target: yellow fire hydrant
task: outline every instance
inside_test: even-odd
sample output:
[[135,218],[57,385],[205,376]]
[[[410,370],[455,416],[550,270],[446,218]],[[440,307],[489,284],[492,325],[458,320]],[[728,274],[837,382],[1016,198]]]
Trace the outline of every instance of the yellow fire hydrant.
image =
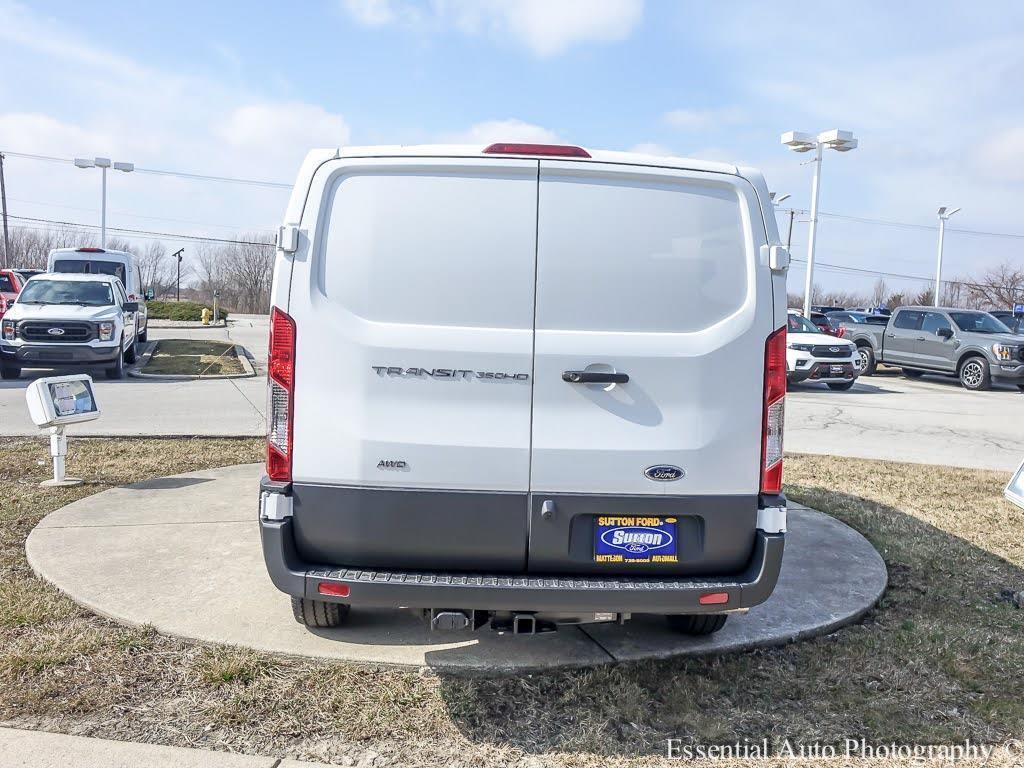
[[203,307],[201,314],[202,324],[206,326],[210,325],[210,321],[212,316],[212,312],[208,307]]

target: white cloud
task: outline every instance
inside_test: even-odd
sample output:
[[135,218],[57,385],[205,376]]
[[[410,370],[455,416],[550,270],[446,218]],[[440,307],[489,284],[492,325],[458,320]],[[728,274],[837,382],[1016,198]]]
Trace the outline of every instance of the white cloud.
[[648,142],[636,144],[627,151],[635,153],[657,156],[675,156],[678,154],[665,146],[657,143]]
[[[275,100],[247,89],[230,78],[209,78],[149,66],[86,40],[58,21],[0,0],[0,62],[14,62],[27,76],[4,82],[5,104],[33,104],[32,109],[15,111],[0,105],[0,146],[11,152],[70,157],[104,156],[135,163],[138,168],[157,168],[212,175],[291,182],[306,152],[313,146],[338,146],[349,141],[350,129],[344,117],[321,106],[293,100]],[[278,222],[289,195],[286,189],[194,181],[139,172],[108,179],[110,226],[224,237],[251,230],[271,231]],[[13,215],[95,223],[99,219],[99,176],[64,164],[35,161],[10,155],[6,164],[8,201]],[[195,252],[195,244],[186,244],[186,260]]]
[[344,9],[359,23],[368,26],[381,26],[395,22],[401,18],[410,19],[418,17],[418,10],[411,5],[389,0],[343,0]]
[[1024,181],[1024,128],[1016,127],[997,133],[980,144],[975,154],[974,163],[980,172],[989,178],[1000,181]]
[[487,144],[500,141],[536,143],[558,143],[560,139],[556,133],[544,127],[528,123],[518,119],[511,118],[502,120],[493,120],[476,123],[464,132],[445,135],[443,140],[454,143],[479,144]]
[[275,103],[266,102],[238,107],[229,113],[216,128],[216,132],[228,145],[260,158],[261,165],[268,162],[268,156],[275,157],[280,156],[283,149],[286,156],[294,156],[294,148],[335,147],[349,143],[350,129],[342,116],[330,113],[320,106],[297,102]]
[[[612,42],[626,39],[641,21],[645,0],[516,0],[433,0],[431,7],[433,19],[454,26],[469,35],[488,34],[498,39],[509,38],[526,47],[537,56],[546,57],[561,54],[574,45],[591,42]],[[407,0],[344,0],[343,6],[356,21],[368,26],[380,26],[398,21],[423,21],[424,16],[419,8]]]
[[664,121],[669,125],[677,129],[693,131],[702,131],[743,122],[745,118],[743,111],[737,108],[730,107],[721,109],[678,109],[667,112],[663,117]]

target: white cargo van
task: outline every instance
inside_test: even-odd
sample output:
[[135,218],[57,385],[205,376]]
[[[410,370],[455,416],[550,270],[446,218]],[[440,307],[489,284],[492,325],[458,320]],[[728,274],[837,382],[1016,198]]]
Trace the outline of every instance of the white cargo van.
[[758,172],[724,164],[547,145],[500,144],[484,146],[374,147],[311,151],[300,172],[279,236],[271,299],[267,476],[261,484],[260,519],[266,564],[275,586],[292,596],[296,619],[315,627],[339,625],[352,606],[404,607],[420,610],[436,629],[493,627],[528,633],[574,622],[625,620],[633,613],[663,613],[678,630],[700,635],[720,629],[728,614],[762,603],[775,587],[782,558],[787,506],[781,492],[783,399],[786,385],[786,250],[781,247],[764,180]]
[[138,342],[146,343],[148,335],[148,314],[140,269],[134,255],[128,252],[111,250],[94,247],[56,249],[50,252],[48,257],[47,272],[66,273],[103,274],[117,277],[122,283],[127,293],[128,301],[138,304],[138,311],[128,318],[128,322],[134,322]]

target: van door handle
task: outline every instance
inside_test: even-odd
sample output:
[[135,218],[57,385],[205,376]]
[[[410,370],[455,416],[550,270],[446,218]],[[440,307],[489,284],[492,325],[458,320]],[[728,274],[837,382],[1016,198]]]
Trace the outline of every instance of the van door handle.
[[628,374],[624,373],[613,373],[590,371],[585,371],[570,370],[562,372],[562,380],[569,383],[626,383],[630,380]]
[[921,337],[917,337],[916,340],[919,341],[925,341],[926,339],[927,338],[923,336]]

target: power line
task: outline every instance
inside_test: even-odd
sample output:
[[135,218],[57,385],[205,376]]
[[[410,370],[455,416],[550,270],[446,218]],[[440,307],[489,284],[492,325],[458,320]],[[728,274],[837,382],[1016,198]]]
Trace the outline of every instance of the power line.
[[[251,245],[265,247],[274,247],[274,243],[199,236],[183,234],[113,227],[107,227],[109,231],[150,238],[207,242],[242,245]],[[41,218],[10,215],[9,218],[52,226],[59,226],[95,230],[100,228],[98,226],[76,222],[56,220]]]
[[[284,182],[280,182],[184,172],[162,169],[136,167],[135,172],[153,175],[169,176],[191,180],[238,184],[279,189],[291,189],[294,185]],[[937,231],[937,226],[883,219],[819,211],[820,216],[869,224],[927,231]],[[946,232],[978,236],[985,236],[1018,239],[1024,239],[1024,234],[953,228],[947,228]],[[5,156],[41,161],[69,164],[73,164],[73,159],[46,155],[5,151]],[[802,214],[808,214],[807,210],[790,208],[777,208],[778,213],[792,211]]]
[[[132,218],[196,225],[206,227],[215,227],[230,230],[235,232],[244,231],[262,231],[263,227],[255,226],[246,227],[237,225],[215,224],[195,220],[143,215],[121,210],[108,209],[108,212]],[[11,201],[53,208],[58,208],[93,213],[97,213],[99,209],[86,207],[46,202],[21,198],[7,198]]]
[[[288,183],[232,177],[192,173],[162,169],[135,167],[134,171],[145,174],[176,177],[191,180],[219,182],[282,189],[291,189],[293,185]],[[66,164],[73,164],[73,159],[44,155],[4,151],[6,156],[33,160]]]
[[[819,216],[868,224],[908,229],[934,232],[938,230],[937,226],[923,224],[834,213],[819,211]],[[947,227],[945,232],[977,236],[986,236],[1016,239],[1024,239],[1024,234],[965,229]],[[785,213],[793,212],[801,215],[805,215],[810,212],[804,209],[778,208],[776,212]]]

